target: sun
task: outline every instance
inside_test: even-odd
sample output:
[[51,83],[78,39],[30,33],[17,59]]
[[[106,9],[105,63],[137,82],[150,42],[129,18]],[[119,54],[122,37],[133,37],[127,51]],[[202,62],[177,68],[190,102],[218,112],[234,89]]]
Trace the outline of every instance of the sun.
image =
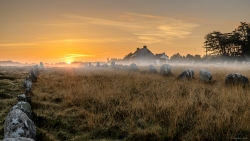
[[67,64],[71,64],[71,61],[67,61]]

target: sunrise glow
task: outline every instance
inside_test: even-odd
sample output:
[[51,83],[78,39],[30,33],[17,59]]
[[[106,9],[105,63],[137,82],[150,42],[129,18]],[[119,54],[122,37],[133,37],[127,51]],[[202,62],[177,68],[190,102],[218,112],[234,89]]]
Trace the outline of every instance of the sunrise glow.
[[143,1],[135,1],[131,0],[123,1],[112,0],[108,2],[99,0],[95,1],[70,1],[66,0],[54,1],[49,0],[37,1],[29,1],[25,2],[17,0],[9,1],[0,1],[0,18],[0,60],[8,60],[17,61],[23,63],[38,63],[41,61],[48,63],[64,62],[69,64],[73,61],[105,61],[109,58],[122,58],[126,55],[145,45],[155,54],[165,52],[169,57],[178,52],[182,55],[191,54],[193,55],[198,54],[202,56],[205,54],[204,45],[204,38],[206,34],[213,31],[230,32],[238,26],[241,21],[250,22],[249,16],[250,10],[250,1],[242,1],[240,2],[232,0],[210,1],[156,1],[147,0]]

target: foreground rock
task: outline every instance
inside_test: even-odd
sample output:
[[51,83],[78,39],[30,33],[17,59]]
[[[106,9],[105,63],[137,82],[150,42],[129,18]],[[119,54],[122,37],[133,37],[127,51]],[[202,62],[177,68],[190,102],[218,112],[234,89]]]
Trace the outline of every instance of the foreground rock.
[[165,64],[163,65],[162,65],[160,69],[160,73],[163,75],[170,75],[171,73],[171,66],[169,64]]
[[156,68],[152,65],[150,65],[149,68],[149,72],[152,73],[157,73],[157,72]]
[[4,138],[11,138],[24,137],[34,139],[36,138],[36,128],[32,120],[30,120],[26,114],[22,111],[18,109],[13,109],[8,115],[5,120],[4,127]]
[[238,73],[234,73],[236,74],[228,74],[230,75],[226,76],[225,83],[227,85],[241,85],[245,86],[249,84],[249,79],[245,76],[242,75]]
[[19,137],[17,138],[6,138],[2,140],[0,140],[1,141],[35,141],[35,140],[28,138],[23,137]]
[[11,111],[15,109],[18,109],[22,111],[32,120],[32,112],[30,104],[27,102],[21,101],[19,102],[15,105],[12,107]]
[[180,79],[188,79],[189,80],[193,78],[194,76],[194,71],[190,69],[186,70],[185,70],[177,77]]
[[136,64],[134,63],[132,63],[129,67],[129,71],[139,71],[139,70]]
[[25,78],[23,84],[23,88],[24,92],[26,95],[30,95],[32,92],[32,79],[30,78]]
[[200,80],[205,81],[203,82],[208,82],[212,80],[212,74],[208,71],[204,69],[201,69],[200,72]]

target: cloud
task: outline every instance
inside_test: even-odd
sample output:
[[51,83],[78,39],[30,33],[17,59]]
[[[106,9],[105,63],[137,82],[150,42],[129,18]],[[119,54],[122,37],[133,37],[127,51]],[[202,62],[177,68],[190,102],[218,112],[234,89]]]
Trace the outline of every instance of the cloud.
[[60,58],[61,59],[66,60],[64,59],[69,59],[83,57],[91,57],[95,55],[80,54],[67,54],[66,57]]
[[[162,43],[170,42],[175,39],[182,38],[186,38],[191,37],[191,35],[194,29],[200,25],[196,23],[187,22],[182,20],[178,20],[161,16],[152,15],[148,14],[142,14],[130,12],[126,12],[119,16],[123,19],[119,20],[109,20],[96,18],[92,18],[83,16],[73,15],[65,15],[65,17],[73,19],[77,19],[83,21],[87,24],[100,25],[107,26],[111,26],[115,27],[120,28],[125,31],[130,33],[132,38],[134,39],[124,40],[125,41],[133,41],[147,43],[153,43],[164,42]],[[97,39],[90,40],[88,39],[84,40],[80,40],[78,41],[93,42],[97,41],[102,42],[113,42],[117,40],[115,39],[117,38],[112,38],[108,39]]]
[[86,38],[82,39],[70,39],[54,40],[50,42],[66,42],[79,43],[83,42],[86,43],[98,43],[113,42],[126,42],[134,40],[131,38],[100,38],[96,39],[90,38]]
[[19,47],[30,46],[34,46],[37,44],[31,43],[3,43],[5,44],[0,44],[0,47]]

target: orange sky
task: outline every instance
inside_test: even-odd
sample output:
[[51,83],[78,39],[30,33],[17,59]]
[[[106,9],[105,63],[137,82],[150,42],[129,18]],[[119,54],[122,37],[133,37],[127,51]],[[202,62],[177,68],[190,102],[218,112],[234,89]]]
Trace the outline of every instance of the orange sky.
[[236,28],[240,22],[250,22],[250,0],[244,0],[239,1],[231,0],[224,0],[198,1],[194,0],[186,1],[176,0],[170,1],[160,0],[156,1],[146,0],[140,0],[136,1],[130,0],[123,1],[111,0],[104,1],[100,0],[83,1],[81,0],[62,0],[58,1],[44,0],[37,1],[23,0],[0,1],[0,60],[9,60],[22,62],[37,63],[41,61],[49,63],[76,61],[105,61],[109,58],[122,58],[127,54],[135,51],[137,47],[141,47],[146,44],[153,53],[160,53],[165,52],[169,57],[175,53],[179,53],[183,55],[190,54],[197,54],[204,55],[203,43],[205,35],[213,31],[230,32]]

